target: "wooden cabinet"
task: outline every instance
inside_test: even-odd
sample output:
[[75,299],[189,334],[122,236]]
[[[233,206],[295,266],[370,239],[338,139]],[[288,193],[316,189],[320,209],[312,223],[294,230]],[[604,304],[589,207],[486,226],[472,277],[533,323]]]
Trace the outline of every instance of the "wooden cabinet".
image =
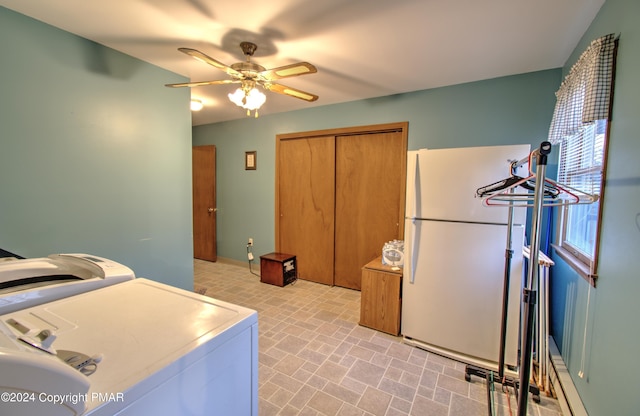
[[366,264],[362,269],[361,306],[360,324],[371,328],[397,336],[400,332],[401,304],[402,269],[395,268],[382,264],[381,256]]
[[317,282],[361,290],[361,266],[379,253],[386,241],[403,238],[403,225],[406,178],[407,123],[388,124],[278,135],[276,145],[276,251],[296,253],[298,264],[298,278]]

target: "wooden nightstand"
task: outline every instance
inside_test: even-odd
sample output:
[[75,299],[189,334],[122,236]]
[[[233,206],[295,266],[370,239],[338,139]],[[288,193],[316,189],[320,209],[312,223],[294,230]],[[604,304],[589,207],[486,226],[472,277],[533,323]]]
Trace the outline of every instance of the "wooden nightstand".
[[362,267],[361,297],[361,304],[360,325],[368,327],[397,336],[400,332],[401,304],[402,269],[396,270],[390,266],[383,265],[381,256]]

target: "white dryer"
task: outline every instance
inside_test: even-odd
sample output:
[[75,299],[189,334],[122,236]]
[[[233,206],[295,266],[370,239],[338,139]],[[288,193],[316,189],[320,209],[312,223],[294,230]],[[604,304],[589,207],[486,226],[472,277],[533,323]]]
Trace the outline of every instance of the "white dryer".
[[[0,414],[25,415],[33,414],[110,416],[117,415],[258,415],[258,343],[257,312],[249,309],[148,280],[139,278],[0,316],[0,392],[3,398],[26,399],[21,402],[0,400]],[[22,377],[21,367],[30,377]],[[70,364],[78,368],[69,373]]]

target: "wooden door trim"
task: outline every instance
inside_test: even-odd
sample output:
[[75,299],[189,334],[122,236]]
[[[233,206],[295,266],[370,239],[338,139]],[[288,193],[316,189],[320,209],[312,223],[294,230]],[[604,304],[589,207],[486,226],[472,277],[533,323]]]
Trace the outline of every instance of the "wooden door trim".
[[364,134],[380,132],[403,131],[406,136],[408,129],[408,122],[396,122],[394,123],[390,123],[371,125],[357,126],[341,128],[337,128],[322,130],[309,131],[280,134],[276,135],[277,141],[284,140],[319,137],[324,137],[332,135],[336,136],[356,134]]
[[[278,161],[280,157],[280,143],[285,140],[308,139],[325,137],[333,135],[337,137],[341,136],[359,134],[368,134],[382,132],[400,131],[402,135],[404,148],[403,150],[406,155],[408,143],[408,121],[400,122],[330,129],[280,134],[276,135],[275,186],[275,247],[276,251],[280,251],[280,197],[279,193],[280,185],[280,170]],[[401,191],[402,200],[400,207],[399,218],[404,218],[405,209],[404,205],[404,201],[406,197],[406,190],[404,187]],[[399,233],[401,238],[404,238],[404,227],[401,223]],[[402,159],[403,163],[402,170],[406,173],[406,157]]]

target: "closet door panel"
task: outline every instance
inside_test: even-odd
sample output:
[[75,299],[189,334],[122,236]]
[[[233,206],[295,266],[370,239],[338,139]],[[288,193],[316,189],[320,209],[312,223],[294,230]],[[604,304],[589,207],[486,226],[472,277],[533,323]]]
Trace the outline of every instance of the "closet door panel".
[[361,286],[361,268],[379,255],[385,242],[402,238],[402,214],[404,205],[405,187],[406,141],[401,132],[386,132],[337,137],[336,149],[336,214],[335,237],[335,267],[334,284],[340,286],[360,290]]
[[327,136],[290,140],[281,140],[279,144],[278,177],[278,250],[284,253],[297,255],[298,278],[333,285],[334,246],[335,170],[335,136]]

